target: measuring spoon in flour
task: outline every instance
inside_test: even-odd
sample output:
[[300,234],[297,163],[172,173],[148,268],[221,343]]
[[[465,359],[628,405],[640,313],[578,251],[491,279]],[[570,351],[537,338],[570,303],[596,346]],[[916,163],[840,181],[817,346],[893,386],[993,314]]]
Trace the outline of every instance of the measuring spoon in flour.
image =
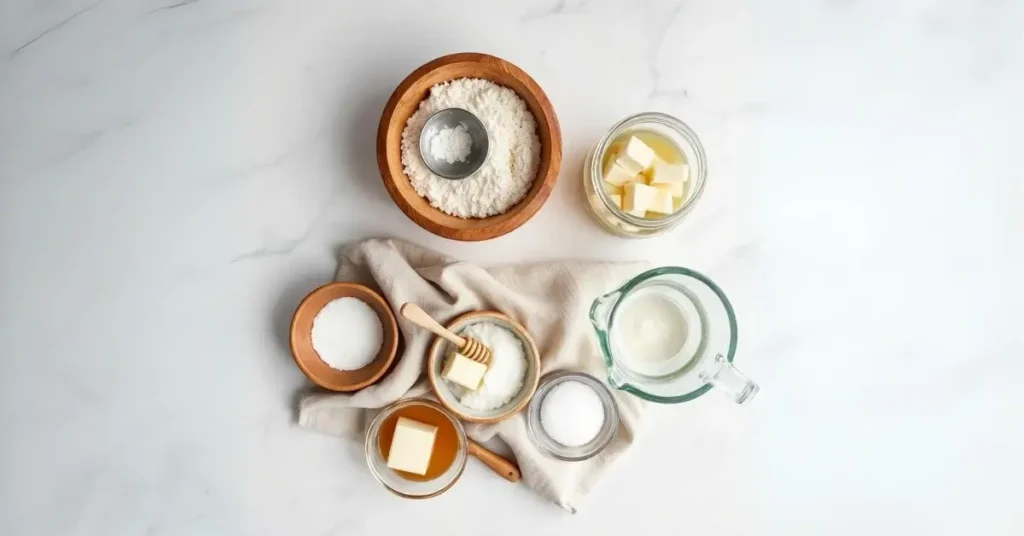
[[419,147],[422,160],[431,171],[441,177],[453,180],[463,179],[475,173],[483,164],[486,159],[489,147],[488,134],[483,124],[476,115],[464,109],[458,108],[448,108],[435,113],[426,121],[420,135]]

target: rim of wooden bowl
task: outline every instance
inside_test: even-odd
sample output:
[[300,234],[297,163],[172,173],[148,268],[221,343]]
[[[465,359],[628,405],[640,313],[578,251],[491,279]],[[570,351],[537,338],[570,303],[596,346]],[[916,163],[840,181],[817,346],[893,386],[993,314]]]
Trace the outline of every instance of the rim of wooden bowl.
[[[348,282],[332,282],[316,288],[301,301],[293,316],[290,328],[289,343],[293,359],[304,375],[317,385],[333,391],[348,392],[359,390],[376,382],[388,371],[397,354],[399,336],[397,320],[389,304],[374,290],[364,285]],[[376,312],[383,329],[383,341],[380,349],[372,362],[365,367],[354,371],[340,371],[329,367],[314,350],[311,343],[311,327],[317,313],[330,301],[345,297],[353,297],[365,302]]]
[[[482,241],[502,236],[518,228],[535,215],[551,194],[560,171],[562,156],[562,143],[560,125],[552,104],[537,82],[524,71],[506,60],[483,53],[457,53],[437,58],[417,68],[402,81],[391,95],[379,122],[377,134],[377,162],[385,186],[390,196],[404,214],[422,228],[442,237],[462,241]],[[459,218],[442,212],[416,193],[404,171],[401,161],[401,137],[407,121],[434,85],[459,78],[483,78],[513,90],[526,102],[536,121],[541,142],[541,158],[537,176],[526,196],[503,214],[482,218]],[[452,76],[445,75],[453,66],[474,71]],[[400,104],[409,112],[397,115]]]
[[434,394],[442,405],[461,419],[469,422],[492,423],[501,421],[521,411],[527,406],[537,390],[541,374],[540,355],[534,340],[528,330],[519,322],[505,314],[495,311],[478,310],[465,313],[446,323],[445,327],[450,330],[455,325],[476,318],[492,318],[504,321],[516,328],[520,337],[528,344],[534,360],[534,365],[537,372],[527,394],[518,404],[502,414],[494,417],[478,417],[464,412],[459,406],[448,403],[439,393],[438,382],[443,381],[435,372],[437,359],[442,358],[439,351],[441,345],[448,342],[435,335],[428,350],[427,369],[429,381]]

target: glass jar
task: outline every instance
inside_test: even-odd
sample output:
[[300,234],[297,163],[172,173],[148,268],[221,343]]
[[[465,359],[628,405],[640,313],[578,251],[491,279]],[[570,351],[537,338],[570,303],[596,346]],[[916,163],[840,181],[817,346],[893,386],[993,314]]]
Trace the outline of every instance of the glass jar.
[[[626,238],[643,238],[661,234],[675,227],[690,211],[703,192],[706,178],[707,166],[704,150],[695,132],[681,121],[669,115],[656,112],[644,112],[626,118],[615,125],[602,137],[586,156],[583,168],[584,191],[587,209],[592,218],[607,231]],[[660,135],[676,146],[690,168],[688,185],[684,199],[678,209],[670,215],[651,219],[635,216],[624,212],[611,198],[603,186],[603,166],[604,156],[615,141],[625,134],[634,131],[646,131]]]

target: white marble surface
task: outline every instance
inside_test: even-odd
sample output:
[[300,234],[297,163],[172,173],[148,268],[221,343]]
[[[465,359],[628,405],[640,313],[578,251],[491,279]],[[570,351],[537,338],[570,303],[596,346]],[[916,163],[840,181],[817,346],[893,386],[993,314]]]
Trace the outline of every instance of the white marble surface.
[[[645,534],[1022,534],[1021,483],[1024,478],[1024,358],[1024,219],[1021,157],[1024,83],[1024,6],[1011,0],[678,2],[385,2],[214,0],[13,0],[0,9],[0,535],[367,535],[426,529],[442,534],[578,534],[638,530]],[[306,385],[284,346],[288,318],[301,295],[330,278],[338,245],[369,236],[400,236],[472,261],[499,263],[568,257],[638,259],[705,270],[727,290],[739,313],[741,365],[762,384],[762,394],[746,408],[712,396],[662,410],[636,449],[574,517],[472,465],[451,493],[430,502],[402,502],[373,483],[356,444],[310,433],[293,425],[293,396]],[[388,199],[375,167],[373,139],[379,113],[393,86],[414,67],[440,54],[469,50],[492,52],[526,68],[547,91],[562,121],[566,162],[553,197],[533,220],[511,235],[482,244],[446,242],[413,226]],[[696,128],[707,148],[711,173],[705,199],[681,229],[657,240],[627,241],[602,234],[581,209],[579,169],[583,153],[612,122],[646,108],[675,114]]]

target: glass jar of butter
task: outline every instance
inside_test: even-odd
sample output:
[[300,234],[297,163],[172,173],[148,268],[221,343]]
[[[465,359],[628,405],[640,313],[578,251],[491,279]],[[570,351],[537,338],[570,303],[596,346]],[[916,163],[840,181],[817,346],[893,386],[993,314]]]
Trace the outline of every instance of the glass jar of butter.
[[[645,112],[628,117],[613,126],[597,143],[587,155],[583,168],[584,192],[588,211],[595,221],[609,232],[626,238],[642,238],[661,234],[675,227],[693,207],[703,192],[706,178],[706,156],[696,133],[681,121],[669,115],[655,112]],[[631,137],[636,137],[654,151],[656,159],[675,165],[684,165],[688,167],[688,174],[681,197],[674,198],[674,210],[669,214],[647,212],[643,217],[623,211],[621,189],[610,185],[604,180],[605,172]]]

